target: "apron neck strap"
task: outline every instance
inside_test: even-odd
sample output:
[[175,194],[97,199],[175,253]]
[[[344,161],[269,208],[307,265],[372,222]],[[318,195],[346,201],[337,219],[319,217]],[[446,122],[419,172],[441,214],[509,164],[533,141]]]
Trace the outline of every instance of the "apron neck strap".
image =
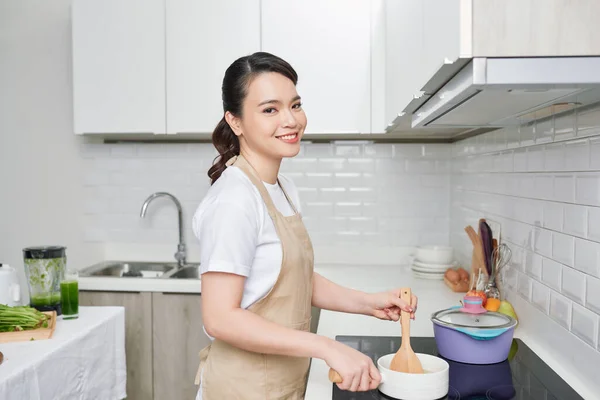
[[[271,197],[259,176],[255,169],[252,166],[242,155],[238,155],[231,158],[227,161],[226,165],[230,166],[234,165],[239,168],[247,175],[250,180],[258,190],[262,198],[266,205],[269,214],[271,218],[275,218],[277,214],[277,210],[273,202]],[[287,199],[287,193],[286,196]]]

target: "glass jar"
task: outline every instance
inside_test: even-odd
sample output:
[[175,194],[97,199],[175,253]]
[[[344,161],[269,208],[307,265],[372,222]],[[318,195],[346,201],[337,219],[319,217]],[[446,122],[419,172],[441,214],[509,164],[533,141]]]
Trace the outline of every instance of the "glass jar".
[[66,264],[66,247],[58,246],[50,246],[46,247],[30,247],[23,249],[25,272],[29,289],[30,297],[30,306],[35,308],[40,311],[56,311],[57,315],[61,315],[61,298],[60,283],[64,277]]
[[65,320],[78,318],[79,295],[78,282],[78,271],[73,269],[67,269],[64,278],[60,283],[61,297],[61,305],[63,318]]

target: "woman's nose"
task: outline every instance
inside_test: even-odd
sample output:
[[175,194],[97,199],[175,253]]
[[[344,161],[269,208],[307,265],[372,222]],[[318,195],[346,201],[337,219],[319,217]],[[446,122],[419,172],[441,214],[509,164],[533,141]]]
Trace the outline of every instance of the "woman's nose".
[[297,125],[297,121],[293,111],[288,109],[284,113],[280,114],[282,115],[282,126],[284,127],[288,127],[292,128],[296,126]]

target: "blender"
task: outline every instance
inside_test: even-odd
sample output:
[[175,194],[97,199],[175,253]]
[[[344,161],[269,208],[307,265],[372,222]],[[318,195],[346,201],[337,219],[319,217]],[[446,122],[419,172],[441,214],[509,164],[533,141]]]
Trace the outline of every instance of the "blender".
[[30,294],[30,306],[40,311],[56,311],[58,316],[62,314],[61,301],[61,289],[60,284],[65,274],[66,264],[66,247],[58,246],[48,246],[46,247],[30,247],[23,249],[25,270]]

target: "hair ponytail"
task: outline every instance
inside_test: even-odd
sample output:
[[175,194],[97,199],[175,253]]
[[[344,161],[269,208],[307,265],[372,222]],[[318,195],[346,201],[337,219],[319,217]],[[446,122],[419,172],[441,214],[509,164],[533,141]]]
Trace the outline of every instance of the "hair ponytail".
[[[241,117],[243,102],[247,94],[247,90],[253,78],[261,73],[270,72],[278,73],[288,78],[296,85],[298,80],[297,72],[284,60],[267,52],[257,52],[251,55],[238,58],[227,68],[222,84],[222,99],[224,112],[229,112],[235,116]],[[232,157],[240,154],[240,145],[239,140],[223,116],[217,125],[212,135],[213,144],[220,154],[208,171],[208,175],[211,180],[211,186],[218,179],[226,168],[226,162]]]
[[211,186],[218,179],[226,168],[226,162],[232,157],[240,154],[240,149],[239,140],[225,119],[224,116],[217,125],[212,135],[212,141],[219,154],[215,159],[213,164],[208,171],[208,175],[211,180]]

